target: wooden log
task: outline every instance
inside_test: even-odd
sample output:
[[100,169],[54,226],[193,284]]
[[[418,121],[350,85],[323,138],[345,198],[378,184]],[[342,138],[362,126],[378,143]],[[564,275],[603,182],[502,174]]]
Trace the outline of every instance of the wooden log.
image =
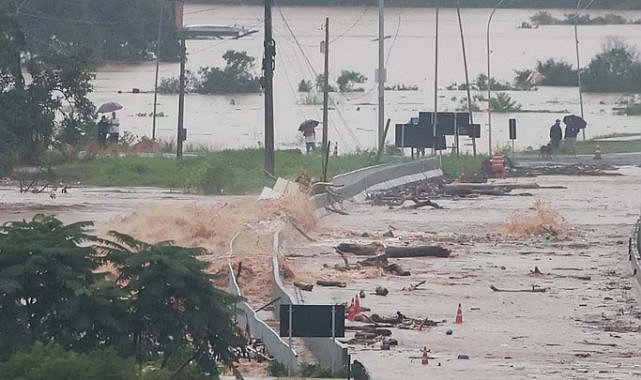
[[368,266],[383,267],[388,265],[388,261],[386,256],[384,255],[380,255],[375,257],[364,259],[366,260],[359,261],[358,264],[362,266]]
[[383,268],[384,272],[400,276],[409,276],[411,275],[410,271],[405,270],[399,265],[394,263],[389,265],[388,265]]
[[413,198],[412,200],[415,204],[411,206],[410,207],[410,208],[415,209],[428,206],[432,207],[436,209],[443,209],[443,207],[438,204],[437,203],[430,200],[421,201],[417,198]]
[[307,291],[312,291],[313,289],[313,284],[304,283],[300,282],[293,282],[294,286],[302,290]]
[[342,288],[346,287],[347,284],[344,282],[334,281],[322,280],[318,280],[316,283],[317,285],[327,287],[342,287]]
[[514,292],[535,293],[542,293],[546,292],[546,288],[542,288],[533,286],[533,287],[529,289],[517,290],[500,289],[496,287],[493,285],[491,285],[491,289],[496,292]]
[[390,258],[400,258],[423,257],[449,257],[451,250],[443,248],[439,246],[418,246],[414,247],[385,247],[385,257]]
[[360,256],[375,256],[384,251],[384,246],[379,243],[362,244],[346,243],[340,243],[335,249],[342,252],[347,253],[351,253]]

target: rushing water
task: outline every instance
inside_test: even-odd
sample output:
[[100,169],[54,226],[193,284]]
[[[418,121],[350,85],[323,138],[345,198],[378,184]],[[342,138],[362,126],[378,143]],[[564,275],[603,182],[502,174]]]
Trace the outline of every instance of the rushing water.
[[[365,92],[331,96],[336,105],[329,113],[329,140],[339,142],[340,152],[370,148],[375,145],[377,125],[377,94],[374,76],[377,60],[378,13],[376,7],[337,8],[275,7],[274,12],[274,35],[277,45],[275,84],[275,140],[278,148],[302,147],[302,140],[297,131],[298,123],[307,118],[322,119],[321,105],[303,105],[303,96],[296,91],[300,79],[314,80],[314,73],[322,73],[323,57],[318,47],[325,33],[321,27],[326,16],[330,18],[330,77],[334,79],[344,70],[355,70],[366,75]],[[419,91],[386,91],[386,116],[394,123],[405,122],[419,111],[433,111],[435,11],[428,8],[387,8],[385,26],[387,67],[387,85],[401,84],[418,85]],[[185,126],[188,130],[188,144],[205,145],[218,149],[227,148],[256,147],[263,138],[263,95],[206,96],[191,94],[186,97]],[[534,14],[536,10],[500,9],[492,21],[492,76],[510,82],[516,70],[533,68],[538,60],[555,59],[575,63],[574,39],[572,26],[548,26],[535,29],[518,29],[518,25]],[[244,50],[257,59],[256,74],[260,72],[263,8],[254,6],[188,5],[185,11],[185,24],[239,25],[256,28],[260,32],[238,40],[188,41],[188,69],[195,72],[202,66],[223,66],[222,54],[229,49]],[[111,65],[101,68],[97,74],[93,99],[97,103],[114,100],[126,106],[120,116],[123,130],[140,136],[151,135],[151,117],[140,115],[152,113],[153,93],[136,94],[126,93],[134,88],[153,92],[154,63],[134,65]],[[517,147],[537,146],[547,141],[548,128],[556,118],[569,113],[579,113],[578,88],[542,88],[537,91],[509,93],[526,110],[554,111],[511,114],[493,114],[493,138],[496,146],[508,142],[507,119],[517,117],[519,124]],[[439,111],[454,111],[464,92],[443,90],[452,82],[464,82],[461,44],[455,9],[445,9],[440,11],[439,94]],[[641,117],[616,116],[611,109],[622,95],[585,94],[584,99],[588,137],[618,132],[641,132]],[[486,71],[486,29],[489,9],[464,9],[463,15],[470,74],[472,78]],[[610,26],[580,26],[581,63],[587,64],[601,49],[608,37],[618,36],[637,48],[641,48],[641,25],[616,25]],[[158,119],[158,137],[164,140],[174,140],[177,118],[177,96],[160,95],[158,108],[165,116]],[[474,114],[476,121],[484,126],[480,146],[481,151],[487,151],[487,112]],[[161,78],[178,76],[178,64],[161,64]],[[631,10],[623,15],[631,19],[641,19],[641,12]],[[564,11],[551,11],[560,18]],[[291,37],[285,18],[296,38]]]

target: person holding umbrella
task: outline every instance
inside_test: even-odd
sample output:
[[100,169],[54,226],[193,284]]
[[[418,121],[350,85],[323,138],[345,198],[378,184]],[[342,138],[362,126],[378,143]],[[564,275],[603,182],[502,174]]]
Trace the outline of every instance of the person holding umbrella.
[[565,133],[565,146],[567,154],[571,154],[576,156],[576,143],[577,137],[581,129],[583,129],[587,126],[587,122],[579,116],[573,115],[568,115],[563,118],[563,122],[566,124]]
[[109,134],[109,142],[112,144],[117,144],[119,139],[119,127],[120,125],[119,120],[116,115],[116,112],[112,112],[112,116],[110,120],[109,121],[109,126],[108,130]]
[[102,114],[111,113],[111,119],[108,120],[108,125],[107,132],[109,135],[108,140],[110,144],[116,143],[117,145],[119,138],[119,129],[120,123],[115,111],[118,111],[124,107],[118,103],[114,102],[107,102],[100,106],[97,112]]
[[309,153],[316,148],[315,139],[315,129],[320,123],[315,120],[309,119],[301,123],[298,129],[303,135],[306,149],[306,153]]

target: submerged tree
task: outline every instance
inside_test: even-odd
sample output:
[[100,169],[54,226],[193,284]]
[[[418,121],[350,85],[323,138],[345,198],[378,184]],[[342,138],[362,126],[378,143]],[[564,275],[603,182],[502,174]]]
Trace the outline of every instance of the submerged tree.
[[336,80],[340,92],[346,92],[361,91],[364,89],[360,88],[356,89],[353,85],[364,83],[367,79],[365,76],[357,72],[353,71],[342,70],[340,75]]

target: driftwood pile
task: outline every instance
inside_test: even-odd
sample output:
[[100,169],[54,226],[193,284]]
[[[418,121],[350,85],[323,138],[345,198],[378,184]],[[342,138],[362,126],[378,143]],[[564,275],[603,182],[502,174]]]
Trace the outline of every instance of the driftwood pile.
[[[356,270],[365,267],[377,267],[382,269],[384,273],[402,276],[411,276],[410,271],[404,269],[398,264],[394,263],[390,263],[388,259],[399,258],[433,257],[444,258],[449,257],[451,250],[438,246],[391,247],[385,247],[379,243],[364,244],[344,243],[340,243],[335,249],[337,253],[341,256],[344,262],[344,266],[338,264],[334,266],[334,269],[342,271]],[[355,264],[350,264],[346,255],[348,252],[357,256],[371,256],[363,260],[359,261]]]
[[381,342],[383,346],[389,346],[397,344],[394,339],[390,338],[392,334],[391,328],[395,328],[409,330],[416,330],[420,331],[425,328],[437,326],[442,322],[430,320],[429,318],[415,318],[406,316],[399,311],[397,311],[395,316],[382,316],[375,314],[368,316],[364,314],[359,314],[355,320],[368,324],[361,326],[346,326],[346,331],[356,331],[355,336],[347,343],[354,344],[358,343],[369,345]]
[[511,168],[508,172],[509,177],[532,177],[544,175],[557,175],[580,176],[619,176],[619,173],[615,173],[618,169],[613,166],[602,164],[572,164],[568,165],[546,165],[527,167],[519,167]]
[[[477,197],[481,195],[496,196],[532,196],[532,194],[526,192],[514,193],[513,190],[544,189],[565,189],[565,186],[541,186],[535,183],[515,184],[506,184],[455,182],[451,178],[439,177],[408,184],[388,190],[373,193],[368,195],[368,199],[371,205],[378,206],[400,207],[405,208],[416,209],[429,206],[435,209],[440,209],[444,208],[433,200],[438,199]],[[406,202],[414,202],[410,206],[405,206]]]

